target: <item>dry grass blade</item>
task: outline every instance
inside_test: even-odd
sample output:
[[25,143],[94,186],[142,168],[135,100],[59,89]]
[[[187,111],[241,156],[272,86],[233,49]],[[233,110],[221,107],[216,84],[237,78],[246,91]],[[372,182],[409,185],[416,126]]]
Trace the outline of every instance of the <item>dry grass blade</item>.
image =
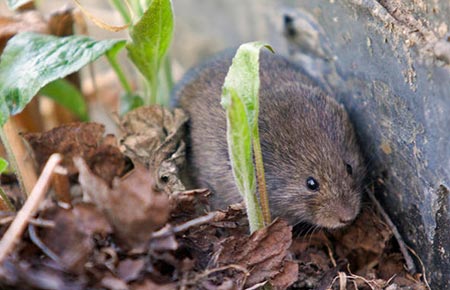
[[[127,29],[130,25],[130,23],[120,26],[113,26],[106,23],[102,21],[98,18],[93,15],[84,8],[78,0],[74,0],[77,6],[94,24],[103,29],[114,32],[118,32]],[[132,11],[129,6],[127,1],[124,1],[127,3],[127,7],[130,13],[132,15]]]
[[12,223],[0,241],[0,263],[2,262],[13,248],[16,243],[23,232],[28,223],[30,218],[34,215],[39,206],[40,203],[44,197],[51,182],[52,175],[55,168],[62,160],[62,156],[59,154],[52,154],[46,164],[42,173],[32,191],[30,195]]
[[417,254],[411,247],[407,247],[410,252],[416,257],[420,264],[422,271],[423,278],[423,282],[424,282],[427,288],[427,289],[431,290],[431,288],[428,282],[426,274],[426,270],[422,260],[420,258]]
[[381,205],[375,197],[373,191],[368,189],[366,191],[369,197],[385,221],[388,225],[395,237],[399,245],[400,249],[401,252],[405,260],[408,272],[412,274],[416,273],[416,268],[414,263],[413,260],[409,254],[406,243],[403,240],[397,228],[392,221],[387,213],[386,213]]
[[19,183],[23,190],[25,195],[29,194],[35,185],[37,178],[35,170],[35,165],[30,155],[30,151],[26,149],[23,139],[16,133],[19,131],[15,122],[11,117],[3,127],[4,133],[10,144],[12,154],[16,160],[17,164],[18,175]]
[[174,233],[179,233],[187,230],[192,227],[201,225],[206,223],[219,221],[225,217],[225,213],[218,211],[214,212],[211,212],[207,215],[196,218],[179,225],[172,227],[167,227],[167,226],[156,232],[152,233],[151,238],[152,239],[165,237],[169,236]]

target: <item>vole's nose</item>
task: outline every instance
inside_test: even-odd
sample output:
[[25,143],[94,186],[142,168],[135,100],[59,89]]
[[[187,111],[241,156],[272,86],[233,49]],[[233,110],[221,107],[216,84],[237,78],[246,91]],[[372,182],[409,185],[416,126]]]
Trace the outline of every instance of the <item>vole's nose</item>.
[[338,211],[338,216],[339,222],[346,225],[351,223],[354,219],[355,217],[354,211],[353,210],[349,208],[344,206],[345,207],[341,207]]
[[345,224],[346,224],[346,225],[351,223],[353,220],[353,218],[351,217],[340,217],[339,219],[340,223]]

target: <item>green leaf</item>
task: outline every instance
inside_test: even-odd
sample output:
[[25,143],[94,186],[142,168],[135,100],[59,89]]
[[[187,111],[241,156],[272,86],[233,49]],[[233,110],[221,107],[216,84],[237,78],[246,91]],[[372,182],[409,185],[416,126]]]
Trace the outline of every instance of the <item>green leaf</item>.
[[131,17],[130,17],[128,9],[125,3],[125,1],[121,0],[110,0],[110,1],[114,7],[119,13],[122,17],[126,24],[131,22]]
[[131,86],[126,78],[121,66],[118,62],[117,59],[117,55],[120,51],[125,45],[125,41],[123,44],[117,45],[108,51],[106,53],[107,58],[111,66],[116,73],[122,86],[127,94],[132,94],[132,90]]
[[132,61],[142,74],[150,86],[151,92],[149,103],[155,103],[158,89],[158,72],[162,61],[169,47],[172,38],[173,30],[173,18],[172,5],[170,0],[153,0],[150,5],[141,18],[135,25],[130,28],[131,41],[127,45],[127,50]]
[[40,90],[40,94],[44,95],[52,99],[56,102],[68,109],[76,115],[83,121],[88,121],[88,111],[86,103],[84,98],[80,91],[68,81],[64,79],[59,79],[49,83]]
[[31,0],[8,0],[6,1],[8,6],[11,10],[14,10],[25,4],[29,2],[31,2]]
[[141,96],[134,94],[130,94],[126,93],[121,97],[120,106],[120,115],[122,115],[126,114],[126,113],[144,105],[144,102]]
[[85,36],[71,36],[59,38],[54,36],[44,35],[28,32],[14,36],[8,43],[0,59],[0,125],[4,125],[10,115],[16,114],[22,111],[25,106],[36,94],[45,85],[57,79],[62,78],[72,73],[77,71],[90,62],[93,61],[111,49],[118,45],[124,45],[124,40],[107,40],[97,41]]
[[259,88],[260,84],[259,75],[259,52],[262,47],[272,48],[262,43],[254,42],[241,45],[234,58],[225,80],[222,90],[222,99],[221,104],[226,109],[227,121],[227,139],[229,150],[229,154],[233,172],[237,187],[242,195],[246,204],[247,213],[249,220],[251,232],[252,232],[264,226],[263,215],[256,194],[256,181],[252,150],[252,142],[259,142],[258,123],[259,97]]
[[[265,47],[273,52],[273,49],[269,45],[259,42],[250,42],[252,43],[247,43],[240,46],[233,60],[232,64],[226,77],[223,88],[224,92],[232,87],[243,101],[249,124],[253,132],[255,127],[258,125],[257,118],[258,120],[259,104],[259,88],[260,84],[259,75],[259,52],[261,48]],[[223,105],[228,101],[227,97],[222,99]]]
[[7,168],[8,168],[9,164],[5,159],[1,158],[0,159],[0,174],[4,173]]

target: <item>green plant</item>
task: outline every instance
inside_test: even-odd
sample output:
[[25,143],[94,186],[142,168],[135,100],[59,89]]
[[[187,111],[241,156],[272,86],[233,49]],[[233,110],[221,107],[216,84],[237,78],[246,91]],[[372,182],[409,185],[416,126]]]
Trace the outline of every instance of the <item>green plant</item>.
[[[265,47],[273,52],[272,48],[266,44],[258,42],[254,42],[241,45],[236,54],[224,82],[222,94],[222,106],[226,109],[227,121],[227,139],[233,174],[238,188],[244,199],[250,226],[250,231],[253,232],[269,224],[271,220],[268,200],[265,183],[263,162],[259,137],[258,121],[259,107],[259,88],[260,84],[259,73],[259,59],[260,49]],[[259,191],[259,202],[256,194],[256,188],[255,167]],[[255,161],[255,166],[253,162],[253,156]]]
[[[2,201],[3,205],[5,205],[9,210],[14,211],[15,211],[15,208],[9,198],[3,190],[4,189],[0,188],[0,197]],[[7,161],[5,159],[1,158],[0,159],[0,174],[3,174],[7,169],[9,165]]]
[[[173,27],[173,16],[171,0],[154,0],[152,1],[133,1],[135,9],[140,14],[129,27],[131,39],[128,43],[124,40],[103,40],[97,41],[85,36],[76,35],[64,37],[58,37],[27,32],[18,34],[9,40],[0,59],[0,126],[4,125],[10,116],[21,112],[25,107],[39,91],[43,94],[49,96],[73,111],[83,120],[87,120],[87,106],[77,89],[61,79],[83,67],[103,55],[107,56],[121,83],[129,99],[127,110],[143,104],[137,94],[131,91],[131,87],[116,59],[118,52],[126,47],[129,53],[130,59],[143,75],[151,92],[145,100],[147,104],[158,102],[163,104],[168,102],[168,98],[157,97],[159,68],[164,61],[172,37]],[[17,164],[4,132],[0,129],[0,136],[8,154],[10,162],[17,173]],[[7,0],[9,7],[14,9],[30,1],[20,1]],[[25,189],[19,175],[22,190]]]

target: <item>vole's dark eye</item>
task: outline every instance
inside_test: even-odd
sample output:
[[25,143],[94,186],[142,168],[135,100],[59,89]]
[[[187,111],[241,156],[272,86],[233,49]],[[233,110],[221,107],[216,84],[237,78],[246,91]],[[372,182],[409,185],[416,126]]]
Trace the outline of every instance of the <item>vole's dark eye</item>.
[[346,166],[346,170],[349,175],[352,175],[353,170],[352,172],[352,166],[347,163]]
[[319,188],[319,182],[318,184],[317,180],[312,177],[308,177],[306,181],[306,184],[309,190],[313,191],[317,191]]
[[168,183],[169,181],[169,177],[165,175],[161,176],[161,181],[164,183]]

